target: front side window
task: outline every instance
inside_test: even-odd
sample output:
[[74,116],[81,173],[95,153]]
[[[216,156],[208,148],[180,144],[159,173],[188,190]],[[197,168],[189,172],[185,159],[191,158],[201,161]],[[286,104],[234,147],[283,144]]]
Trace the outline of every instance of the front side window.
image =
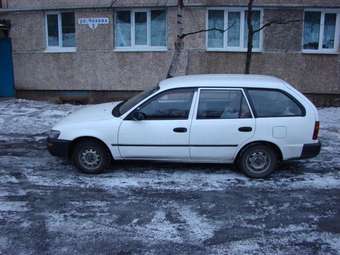
[[257,117],[280,117],[299,116],[304,116],[304,108],[289,96],[282,92],[277,90],[250,89],[249,88],[248,93],[253,104],[255,112]]
[[117,117],[118,117],[124,114],[128,111],[133,107],[145,99],[150,96],[154,93],[159,89],[158,85],[156,88],[149,89],[142,92],[127,100],[122,102],[115,107],[114,112],[114,116]]
[[161,93],[150,100],[140,107],[139,107],[138,111],[144,114],[146,120],[173,120],[188,119],[189,114],[192,102],[193,95],[194,93],[194,89],[175,89],[177,90],[172,90]]
[[304,15],[304,25],[303,48],[306,51],[337,51],[339,34],[340,33],[336,34],[339,29],[337,23],[338,15],[337,13],[316,11],[306,11]]
[[243,95],[242,91],[238,90],[204,90],[204,89],[200,91],[199,103],[197,115],[197,119],[229,119],[250,118],[252,117],[247,103]]
[[166,48],[166,10],[137,10],[131,11],[123,10],[116,12],[116,48],[119,49],[147,49]]
[[[209,31],[207,34],[207,48],[213,50],[240,51],[245,51],[247,48],[248,32],[247,17],[248,13],[245,8],[241,10],[231,9],[208,9],[208,20],[207,29],[214,29],[214,28],[225,31],[224,33],[220,31]],[[255,31],[260,28],[262,20],[261,19],[261,10],[253,10],[253,25]],[[253,49],[259,51],[261,48],[261,42],[262,32],[260,31],[255,33],[253,39]]]
[[47,40],[47,48],[73,48],[76,46],[75,33],[75,19],[74,12],[64,12],[60,13],[50,13],[46,15]]

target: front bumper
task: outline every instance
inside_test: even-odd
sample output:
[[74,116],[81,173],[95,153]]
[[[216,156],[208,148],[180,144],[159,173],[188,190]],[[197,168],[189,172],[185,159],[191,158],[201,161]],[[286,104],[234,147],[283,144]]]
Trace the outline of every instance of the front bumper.
[[321,148],[321,144],[319,141],[318,143],[306,144],[303,145],[302,153],[301,154],[300,158],[303,159],[316,157],[320,152]]
[[52,139],[48,138],[47,141],[47,146],[48,150],[53,156],[64,157],[68,157],[69,155],[71,143],[71,141],[65,140],[56,139]]

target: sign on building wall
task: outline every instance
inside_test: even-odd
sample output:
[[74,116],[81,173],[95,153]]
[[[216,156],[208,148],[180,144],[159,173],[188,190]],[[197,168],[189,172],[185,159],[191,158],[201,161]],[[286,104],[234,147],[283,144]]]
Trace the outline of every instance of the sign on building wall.
[[78,23],[81,25],[88,25],[91,29],[95,29],[99,26],[97,25],[102,25],[109,24],[109,18],[105,17],[97,17],[95,18],[79,18]]

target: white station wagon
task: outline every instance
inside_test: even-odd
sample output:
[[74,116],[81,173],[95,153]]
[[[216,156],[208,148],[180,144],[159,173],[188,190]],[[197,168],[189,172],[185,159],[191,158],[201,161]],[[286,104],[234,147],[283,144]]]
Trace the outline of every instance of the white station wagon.
[[157,87],[143,92],[126,101],[101,104],[86,107],[70,115],[53,127],[48,138],[48,149],[52,155],[70,158],[83,173],[100,173],[114,160],[159,160],[185,162],[233,163],[248,176],[256,178],[264,178],[274,171],[278,163],[283,160],[309,158],[319,154],[321,145],[318,140],[319,122],[317,109],[306,97],[283,80],[271,76],[249,75],[192,75],[162,80]]

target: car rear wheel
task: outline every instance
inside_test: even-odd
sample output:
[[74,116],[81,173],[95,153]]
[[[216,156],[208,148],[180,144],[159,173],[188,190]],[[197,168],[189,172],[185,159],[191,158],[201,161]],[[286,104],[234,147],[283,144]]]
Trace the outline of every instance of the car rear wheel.
[[241,154],[238,161],[238,166],[243,173],[252,178],[263,178],[267,177],[276,169],[278,158],[274,150],[270,146],[262,145],[253,145],[248,148],[244,151]]
[[111,157],[105,146],[98,142],[94,140],[87,141],[81,141],[76,144],[73,151],[72,158],[75,165],[81,172],[88,174],[98,174],[104,171],[109,165],[111,161]]

